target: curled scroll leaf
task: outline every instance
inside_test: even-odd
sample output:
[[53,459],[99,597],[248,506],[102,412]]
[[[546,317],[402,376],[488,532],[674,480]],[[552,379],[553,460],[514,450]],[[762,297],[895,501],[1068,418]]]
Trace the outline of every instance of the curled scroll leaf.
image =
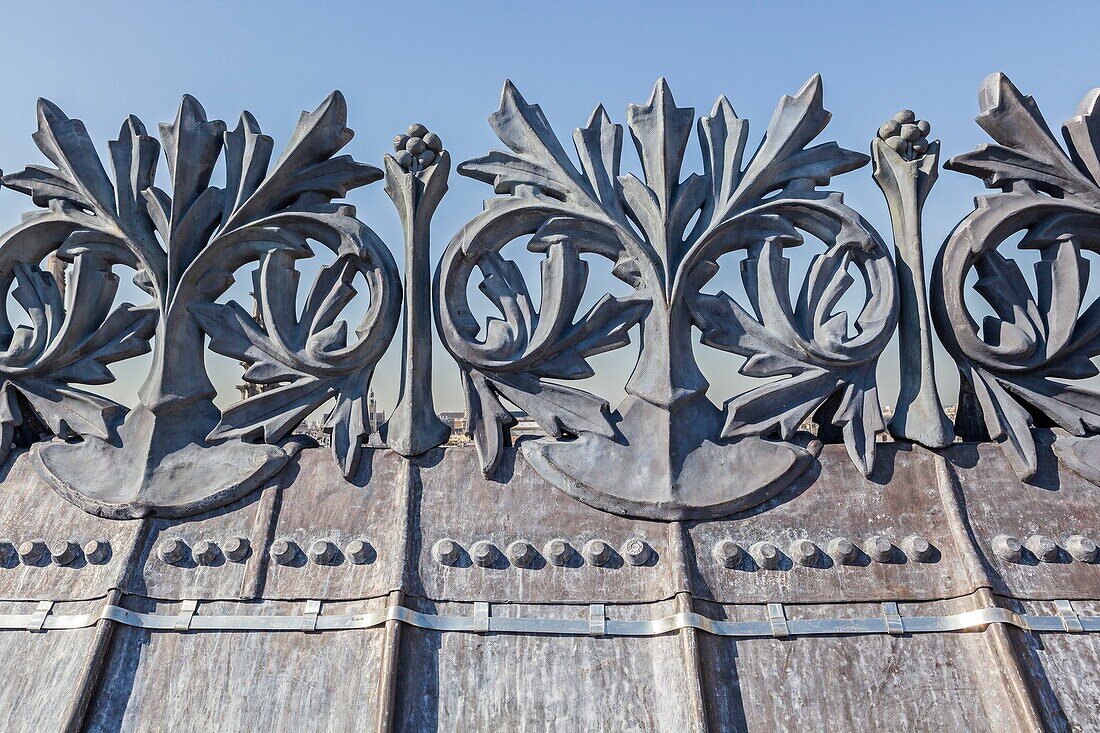
[[[1090,271],[1081,251],[1100,249],[1100,187],[1097,183],[1100,118],[1096,89],[1084,98],[1077,114],[1062,127],[1068,151],[1054,138],[1032,97],[1023,96],[1003,74],[993,74],[984,82],[980,97],[982,112],[977,121],[996,142],[950,160],[944,167],[982,178],[988,187],[1002,191],[977,199],[975,210],[959,224],[938,255],[933,283],[933,315],[939,334],[971,386],[980,405],[988,434],[999,441],[1016,471],[1024,480],[1033,477],[1039,465],[1032,427],[1038,418],[1081,438],[1100,431],[1100,394],[1065,381],[1085,378],[1098,373],[1090,359],[1100,354],[1100,306],[1083,302]],[[1022,231],[1019,248],[1038,250],[1034,293],[1016,263],[997,248]],[[992,312],[978,327],[965,302],[965,280],[971,269],[977,272],[976,289]]]
[[[745,374],[790,377],[727,402],[724,426],[707,440],[735,442],[751,435],[789,440],[803,419],[834,395],[838,406],[831,418],[842,429],[852,458],[866,474],[874,461],[874,435],[883,429],[874,377],[875,364],[896,323],[893,267],[877,234],[834,193],[816,190],[839,174],[863,166],[869,158],[831,143],[811,146],[831,117],[823,108],[820,78],[814,76],[796,95],[782,98],[758,150],[745,162],[748,127],[723,96],[696,125],[694,109],[677,107],[666,81],[659,80],[647,102],[628,107],[627,122],[643,175],[620,174],[624,127],[613,123],[602,105],[572,134],[578,158],[571,159],[538,105],[529,104],[509,82],[490,122],[506,149],[460,164],[459,173],[491,184],[498,195],[452,241],[442,259],[436,281],[439,331],[463,370],[472,433],[487,476],[496,468],[513,419],[502,399],[528,412],[551,436],[615,438],[618,416],[600,398],[547,381],[591,377],[588,356],[627,345],[629,329],[640,323],[643,335],[639,361],[627,385],[628,400],[641,400],[671,414],[689,403],[708,415],[712,411],[696,400],[708,387],[690,349],[690,330],[700,328],[704,344],[750,356]],[[717,273],[721,256],[739,249],[750,253],[744,276],[753,314],[727,296],[702,294],[700,289]],[[577,312],[589,280],[585,253],[610,260],[613,275],[633,289],[628,296],[604,295],[585,315]],[[806,234],[825,243],[825,253],[816,258],[795,305],[787,297],[788,264],[782,248],[802,244]],[[528,250],[544,253],[538,309],[520,270],[500,253],[507,243],[529,235]],[[850,337],[847,314],[835,310],[853,281],[848,269],[860,271],[868,296]],[[482,274],[481,289],[500,314],[481,326],[467,304],[467,285],[476,270]],[[702,152],[703,172],[682,175],[682,163],[695,125]],[[668,425],[693,418],[675,414]]]

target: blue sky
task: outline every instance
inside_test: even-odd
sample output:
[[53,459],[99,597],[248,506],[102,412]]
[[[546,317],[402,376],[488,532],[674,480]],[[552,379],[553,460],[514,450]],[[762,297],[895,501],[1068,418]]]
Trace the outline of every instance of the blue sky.
[[[943,142],[943,159],[971,149],[985,138],[975,123],[978,85],[989,72],[1005,71],[1024,92],[1034,95],[1053,127],[1072,114],[1085,91],[1100,84],[1095,42],[1100,10],[1095,3],[831,2],[706,3],[586,2],[526,3],[190,2],[182,3],[6,3],[1,34],[4,104],[0,105],[0,167],[9,172],[44,160],[32,144],[35,99],[42,95],[84,121],[102,151],[129,112],[150,126],[172,119],[183,92],[199,97],[210,116],[234,122],[242,109],[250,110],[281,147],[302,109],[312,109],[334,88],[348,97],[350,125],[357,133],[347,152],[377,166],[395,134],[416,120],[439,132],[457,163],[499,146],[485,120],[497,108],[502,81],[511,78],[529,101],[539,104],[565,140],[600,101],[620,123],[627,103],[644,102],[659,75],[668,78],[678,103],[705,113],[721,93],[751,122],[750,147],[760,136],[780,95],[794,92],[816,71],[824,77],[826,107],[835,115],[823,138],[863,152],[880,123],[902,107],[914,108]],[[928,258],[982,189],[976,179],[944,172],[925,211]],[[489,187],[452,175],[452,190],[435,219],[433,251],[438,254],[461,224],[478,212]],[[890,241],[885,205],[866,167],[835,180],[833,184]],[[379,183],[351,196],[362,218],[395,247],[400,243],[398,221]],[[595,361],[603,371],[589,387],[616,402],[633,360],[633,346]],[[747,385],[732,373],[739,360],[716,351],[702,359],[718,403]],[[440,409],[460,408],[455,366],[441,349],[436,355],[436,397]],[[395,347],[380,365],[375,385],[384,408],[395,401],[400,358]],[[139,358],[118,368],[119,382],[107,391],[130,402],[147,363]],[[225,402],[240,372],[233,364],[212,356],[209,366]],[[9,227],[30,204],[26,196],[0,191],[0,219]],[[879,372],[887,396],[896,393],[896,355],[891,348]],[[939,365],[945,402],[953,403],[956,380],[942,352]]]

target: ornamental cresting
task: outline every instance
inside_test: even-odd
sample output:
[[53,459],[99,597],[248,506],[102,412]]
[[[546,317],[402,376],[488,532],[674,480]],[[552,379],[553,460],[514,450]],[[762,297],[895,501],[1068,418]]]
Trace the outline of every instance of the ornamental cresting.
[[[868,156],[819,140],[829,121],[819,76],[779,102],[759,145],[749,147],[749,125],[722,96],[706,116],[678,105],[662,79],[646,103],[628,106],[623,129],[601,105],[572,135],[574,156],[541,111],[508,82],[490,124],[505,148],[459,164],[457,173],[491,185],[495,195],[453,236],[431,274],[430,222],[447,190],[451,161],[439,135],[418,124],[396,138],[380,169],[339,153],[352,139],[344,98],[336,91],[300,121],[280,155],[248,111],[232,129],[185,96],[174,121],[159,126],[159,140],[131,115],[101,160],[83,124],[41,99],[34,141],[48,161],[2,178],[39,207],[0,238],[0,285],[26,313],[27,325],[16,326],[0,311],[1,452],[31,445],[34,468],[64,498],[93,514],[114,518],[191,516],[234,502],[277,475],[301,446],[289,438],[307,417],[333,399],[325,423],[334,457],[346,477],[354,476],[371,439],[368,387],[377,364],[402,325],[402,377],[399,404],[376,438],[402,456],[415,457],[447,442],[449,432],[431,402],[432,323],[460,371],[470,434],[485,476],[503,482],[501,463],[518,407],[548,434],[519,444],[522,457],[552,486],[604,512],[655,520],[712,519],[765,503],[813,466],[823,443],[842,443],[860,473],[871,475],[880,433],[935,449],[963,440],[995,440],[1022,481],[1034,476],[1041,451],[1100,486],[1100,395],[1080,385],[1098,373],[1100,305],[1085,302],[1089,265],[1082,252],[1100,247],[1100,89],[1089,93],[1057,142],[1032,100],[997,73],[981,87],[979,123],[995,141],[944,163],[946,169],[979,177],[995,192],[980,198],[939,249],[926,291],[921,215],[938,175],[939,149],[928,123],[903,110],[876,131]],[[341,200],[351,190],[383,179],[404,230],[404,278],[387,244]],[[894,249],[830,186],[869,162],[889,207]],[[636,331],[638,357],[619,406],[563,382],[593,376],[590,356],[629,346]],[[707,347],[744,357],[741,374],[762,379],[760,386],[717,404],[692,352],[695,336]],[[244,379],[264,390],[221,411],[203,363],[208,348],[245,364]],[[153,350],[151,365],[132,410],[96,394],[93,387],[113,381],[110,364]],[[954,425],[936,395],[932,325],[964,378]],[[884,420],[876,378],[880,356],[898,330],[902,389],[890,423]],[[707,290],[730,253],[738,254],[744,298]],[[530,276],[502,252],[517,239],[542,258],[534,298]],[[588,293],[590,262],[604,259],[622,293]],[[313,242],[333,253],[302,296],[298,263],[315,256]],[[221,299],[242,268],[252,272],[255,304]],[[1038,252],[1034,293],[1008,249],[1006,243]],[[467,299],[475,284],[500,314],[481,323]],[[786,249],[817,248],[806,272],[792,272]],[[137,304],[116,302],[123,275],[149,298]],[[641,175],[622,173],[625,132],[632,138]],[[856,314],[842,307],[858,277],[864,296]],[[683,171],[690,144],[700,146],[702,171]],[[44,263],[51,257],[65,264],[61,280]],[[170,181],[154,180],[162,152]],[[370,305],[345,315],[357,294]],[[809,419],[819,427],[815,435],[799,429]]]

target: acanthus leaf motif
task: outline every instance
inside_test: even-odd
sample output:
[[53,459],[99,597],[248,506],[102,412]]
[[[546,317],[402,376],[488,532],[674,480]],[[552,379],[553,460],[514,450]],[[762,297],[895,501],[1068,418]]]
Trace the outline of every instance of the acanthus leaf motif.
[[[989,435],[1000,442],[1016,473],[1024,480],[1034,479],[1039,466],[1034,427],[1053,424],[1074,438],[1056,437],[1054,451],[1074,469],[1095,482],[1100,481],[1100,455],[1091,440],[1100,427],[1100,395],[1085,387],[1066,383],[1063,379],[1080,379],[1097,373],[1091,361],[1100,351],[1100,305],[1084,303],[1090,267],[1081,250],[1100,251],[1100,188],[1095,181],[1099,117],[1095,103],[1100,91],[1089,92],[1063,130],[1069,153],[1055,139],[1033,99],[1022,94],[1003,74],[992,74],[982,85],[978,122],[995,141],[945,163],[946,168],[982,178],[987,186],[1001,191],[978,199],[974,210],[955,229],[937,256],[932,284],[933,319],[944,346],[957,362],[979,402]],[[1015,261],[1004,253],[1000,246],[1020,233],[1018,248],[1039,250],[1034,292]],[[972,269],[978,275],[975,289],[992,312],[978,325],[970,313],[965,282]]]
[[[491,123],[508,149],[459,165],[460,173],[492,184],[498,196],[451,241],[436,275],[437,321],[444,343],[463,368],[472,431],[486,475],[501,461],[510,417],[501,400],[523,409],[561,443],[529,442],[523,452],[554,485],[600,507],[650,517],[671,518],[729,509],[777,490],[812,457],[790,440],[802,419],[834,395],[841,401],[833,421],[845,431],[852,458],[865,473],[873,463],[874,436],[883,429],[873,369],[896,324],[895,274],[880,238],[836,193],[816,190],[836,175],[864,165],[870,158],[830,143],[808,148],[830,119],[821,104],[821,82],[815,76],[795,96],[782,99],[762,143],[747,164],[743,164],[749,128],[724,97],[696,125],[694,110],[676,106],[666,81],[659,79],[648,102],[628,108],[627,119],[643,175],[621,174],[622,131],[600,106],[573,136],[580,164],[571,162],[539,107],[527,103],[509,83]],[[739,487],[744,499],[688,496],[685,476],[691,453],[713,451],[716,465],[738,460],[717,455],[755,449],[772,452],[779,477],[759,477],[760,486]],[[725,429],[718,410],[703,397],[708,386],[694,360],[688,335],[697,326],[703,333],[703,343],[747,355],[746,374],[789,378],[728,404]],[[639,360],[626,387],[628,398],[613,412],[597,397],[558,386],[550,380],[590,378],[589,356],[629,344],[627,333],[637,324],[642,332]],[[608,486],[591,472],[647,452],[659,457],[667,452],[670,465],[651,487]],[[754,316],[725,295],[709,296],[700,291],[718,270],[721,255],[742,249],[750,254],[743,273]],[[785,248],[803,244],[807,235],[825,242],[827,252],[816,259],[796,305],[789,302]],[[627,296],[604,294],[586,314],[578,313],[589,281],[589,261],[579,255],[594,255],[612,262],[611,273],[634,290]],[[529,236],[528,250],[544,254],[540,298],[534,300],[518,268],[501,253],[505,244]],[[850,271],[859,270],[867,295],[852,332],[847,314],[836,310],[854,280]],[[500,314],[481,325],[467,302],[467,285],[478,271],[481,290]],[[681,168],[692,128],[696,127],[705,170],[683,176]]]
[[[335,154],[351,140],[343,97],[335,91],[313,112],[304,113],[281,157],[271,165],[272,143],[247,111],[232,132],[219,120],[209,120],[198,100],[185,95],[173,122],[159,126],[171,189],[155,186],[156,158],[162,147],[135,116],[128,117],[109,146],[114,182],[107,174],[82,124],[42,100],[35,140],[56,169],[34,168],[3,178],[7,186],[29,194],[45,211],[30,216],[0,240],[0,286],[17,278],[31,317],[31,329],[0,328],[13,361],[0,364],[12,418],[26,407],[42,411],[53,401],[62,412],[40,416],[50,430],[86,434],[84,443],[52,444],[35,453],[40,473],[64,495],[94,513],[125,517],[145,515],[151,508],[165,516],[182,516],[236,499],[277,471],[288,457],[279,447],[251,441],[277,442],[317,404],[338,396],[332,424],[344,469],[353,470],[364,440],[364,384],[397,324],[400,298],[396,268],[386,246],[336,198],[381,177],[380,169]],[[338,263],[320,279],[324,293],[311,297],[306,323],[249,328],[243,310],[216,304],[238,270],[252,262],[270,263],[271,289],[295,289],[297,276],[280,278],[277,271],[293,270],[293,260],[313,255],[310,241],[332,250]],[[214,390],[203,368],[204,326],[222,350],[252,361],[246,377],[275,387],[281,395],[219,413],[212,401]],[[67,383],[101,383],[109,380],[108,363],[146,350],[155,334],[154,363],[130,413],[68,387]],[[51,251],[72,264],[64,326],[56,315],[56,297],[30,269]],[[347,325],[335,323],[354,274],[363,274],[372,298],[357,329],[360,341],[347,345]],[[189,455],[202,450],[232,468],[211,481],[142,470],[151,460],[203,469]],[[134,268],[134,282],[151,297],[148,305],[111,307],[117,281],[114,265]],[[224,153],[226,176],[224,188],[210,183]],[[169,431],[157,427],[162,420],[177,420],[187,418]],[[257,295],[263,300],[287,300],[275,292]]]

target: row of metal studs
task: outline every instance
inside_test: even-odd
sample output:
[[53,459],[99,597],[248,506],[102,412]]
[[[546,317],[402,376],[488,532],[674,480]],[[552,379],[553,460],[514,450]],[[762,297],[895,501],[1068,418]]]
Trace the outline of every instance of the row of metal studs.
[[[190,546],[180,538],[168,538],[159,544],[157,552],[162,561],[171,564],[182,564],[189,556],[199,565],[214,565],[222,554],[232,562],[242,562],[249,556],[251,549],[249,541],[242,537],[233,537],[226,542],[223,549],[211,540],[201,540]],[[364,539],[356,539],[348,543],[342,555],[335,542],[321,539],[312,543],[306,555],[318,565],[339,565],[345,557],[353,564],[364,564],[370,561],[374,554],[372,546]],[[300,548],[294,540],[279,537],[271,544],[269,556],[279,565],[290,565],[299,556]]]
[[[609,543],[601,539],[591,539],[583,545],[579,555],[591,565],[604,566],[611,565],[617,554],[630,564],[637,566],[648,564],[655,556],[651,547],[645,540],[635,537],[627,540],[617,553]],[[532,567],[541,556],[556,566],[567,566],[578,554],[568,540],[556,538],[546,542],[541,555],[531,543],[525,540],[517,540],[508,545],[503,557],[516,567],[525,568]],[[443,538],[433,545],[433,557],[441,564],[451,566],[460,565],[466,550],[453,539]],[[493,567],[502,554],[491,541],[475,541],[470,548],[469,555],[472,563],[480,567]]]
[[[901,541],[904,558],[899,555],[897,546],[886,537],[879,535],[872,536],[865,541],[862,548],[847,538],[841,537],[832,539],[827,546],[826,554],[838,564],[847,565],[858,565],[864,552],[871,560],[880,563],[896,562],[900,559],[910,558],[918,562],[936,562],[939,556],[936,548],[922,535],[912,534]],[[773,542],[759,541],[750,545],[748,554],[760,569],[778,569],[782,562],[783,554]],[[797,564],[809,567],[816,566],[822,557],[822,550],[810,539],[797,539],[790,543],[786,554]],[[712,555],[715,561],[724,567],[732,569],[741,567],[746,554],[741,545],[731,539],[719,541],[713,548]]]
[[16,545],[6,541],[0,542],[0,563],[6,565],[14,552],[23,564],[29,566],[37,565],[45,558],[59,566],[70,566],[82,556],[92,564],[103,564],[110,558],[110,543],[105,540],[90,540],[81,545],[68,540],[56,540],[48,543],[44,540],[27,540]]
[[[994,552],[1000,559],[1010,562],[1019,563],[1025,561],[1025,550],[1037,560],[1046,563],[1060,562],[1063,558],[1060,545],[1049,537],[1040,534],[1030,535],[1023,543],[1014,536],[1001,534],[994,537],[992,544]],[[1094,541],[1082,535],[1071,535],[1064,541],[1064,547],[1069,556],[1078,561],[1088,563],[1095,563],[1100,557],[1100,551]]]

